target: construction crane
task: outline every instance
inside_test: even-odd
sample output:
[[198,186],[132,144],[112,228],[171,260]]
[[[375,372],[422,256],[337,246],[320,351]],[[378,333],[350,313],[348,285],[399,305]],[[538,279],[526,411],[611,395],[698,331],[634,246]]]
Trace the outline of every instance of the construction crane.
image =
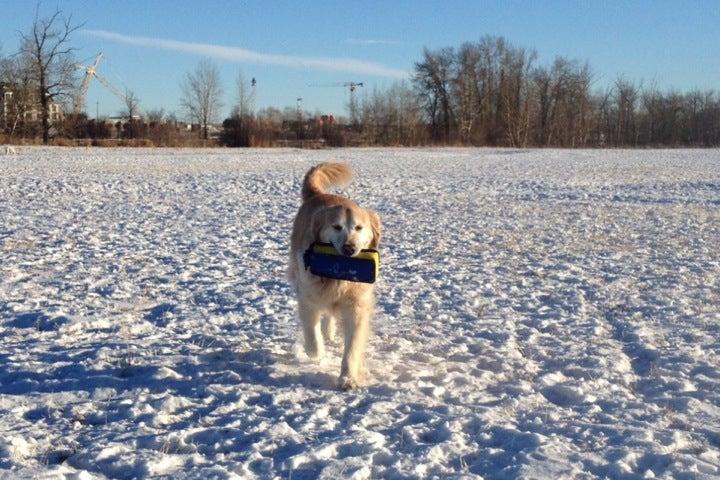
[[326,84],[313,84],[308,86],[313,87],[319,87],[323,88],[328,87],[339,87],[348,88],[351,95],[353,94],[358,87],[364,87],[364,82],[357,82],[351,81],[349,82],[336,83]]
[[357,82],[351,81],[349,82],[336,83],[326,84],[313,84],[309,86],[314,87],[340,87],[349,88],[350,92],[354,92],[357,87],[363,87],[365,83],[361,82]]
[[357,115],[358,105],[355,96],[355,90],[359,87],[364,87],[364,82],[347,81],[349,82],[334,83],[330,84],[313,84],[309,87],[319,87],[323,88],[328,87],[341,87],[349,89],[349,101],[348,108],[350,116],[351,121],[355,126],[358,120]]
[[83,79],[77,96],[75,100],[74,111],[77,115],[84,106],[86,96],[90,82],[93,77],[112,93],[126,104],[127,102],[127,96],[123,92],[102,76],[97,73],[97,66],[103,56],[103,52],[99,52],[91,65],[87,66],[80,64],[76,64],[76,68],[84,70],[85,74]]

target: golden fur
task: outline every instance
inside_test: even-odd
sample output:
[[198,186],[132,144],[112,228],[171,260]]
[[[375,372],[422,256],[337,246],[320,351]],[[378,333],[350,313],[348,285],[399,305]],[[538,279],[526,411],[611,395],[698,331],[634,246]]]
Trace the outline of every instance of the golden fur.
[[[373,285],[325,278],[314,275],[304,268],[303,254],[314,241],[330,242],[340,254],[352,256],[367,248],[377,249],[380,237],[381,227],[379,216],[375,212],[361,207],[351,200],[342,196],[326,193],[331,186],[343,186],[349,183],[353,173],[346,164],[330,162],[318,165],[309,170],[304,179],[302,190],[302,204],[295,218],[292,232],[288,275],[297,295],[300,319],[303,327],[305,351],[312,359],[324,356],[324,336],[331,340],[334,335],[335,319],[341,320],[344,331],[344,351],[339,384],[342,389],[354,388],[362,382],[362,365],[374,304]],[[321,319],[325,315],[325,329]]]

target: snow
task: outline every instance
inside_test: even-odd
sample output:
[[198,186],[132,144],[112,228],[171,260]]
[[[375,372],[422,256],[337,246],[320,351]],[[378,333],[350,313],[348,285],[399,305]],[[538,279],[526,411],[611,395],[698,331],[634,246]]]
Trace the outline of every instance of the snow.
[[[464,149],[218,150],[24,148],[0,161],[0,478],[384,478],[719,478],[720,474],[720,154],[719,150],[538,150]],[[319,364],[302,354],[293,298],[284,276],[290,225],[299,203],[300,180],[310,165],[330,159],[349,161],[357,175],[347,194],[381,213],[384,225],[376,310],[367,361],[368,385],[346,393],[336,388],[341,346],[334,344]]]

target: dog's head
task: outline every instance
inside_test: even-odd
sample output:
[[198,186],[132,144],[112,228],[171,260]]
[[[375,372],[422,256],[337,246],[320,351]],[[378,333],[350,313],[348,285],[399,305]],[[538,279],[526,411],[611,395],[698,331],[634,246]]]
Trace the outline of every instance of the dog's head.
[[354,205],[344,204],[338,204],[321,209],[313,215],[312,228],[314,240],[332,244],[339,254],[347,256],[354,256],[364,249],[377,249],[379,244],[381,229],[380,219],[377,213]]

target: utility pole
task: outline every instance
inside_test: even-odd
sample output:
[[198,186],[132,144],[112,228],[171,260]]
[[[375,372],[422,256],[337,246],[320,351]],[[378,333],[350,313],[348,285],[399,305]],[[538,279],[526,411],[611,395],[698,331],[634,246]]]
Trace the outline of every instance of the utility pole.
[[297,139],[304,139],[304,131],[302,119],[302,99],[303,98],[299,97],[296,99],[297,103]]

